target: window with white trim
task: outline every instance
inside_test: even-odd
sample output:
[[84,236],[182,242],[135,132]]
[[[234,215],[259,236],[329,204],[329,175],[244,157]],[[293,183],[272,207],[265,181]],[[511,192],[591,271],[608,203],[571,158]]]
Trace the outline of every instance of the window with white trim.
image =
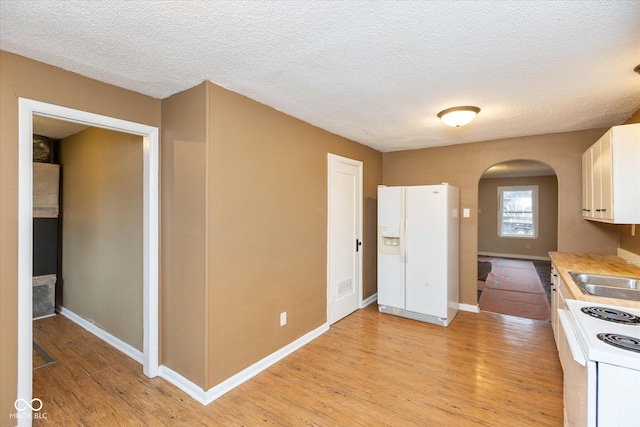
[[500,186],[497,188],[498,194],[498,233],[499,237],[515,238],[538,238],[538,186]]

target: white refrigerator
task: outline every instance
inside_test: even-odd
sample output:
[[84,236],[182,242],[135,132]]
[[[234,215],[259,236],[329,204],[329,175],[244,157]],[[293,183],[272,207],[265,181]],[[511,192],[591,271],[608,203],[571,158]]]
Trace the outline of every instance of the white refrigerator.
[[448,326],[457,313],[459,302],[459,188],[446,184],[417,186],[378,186],[378,299],[379,311],[439,325]]

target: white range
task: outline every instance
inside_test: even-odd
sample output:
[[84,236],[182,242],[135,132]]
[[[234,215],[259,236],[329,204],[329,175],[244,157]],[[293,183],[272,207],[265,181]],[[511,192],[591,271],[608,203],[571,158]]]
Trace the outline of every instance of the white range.
[[567,308],[557,310],[561,326],[560,330],[559,353],[564,375],[564,398],[565,426],[606,427],[640,427],[640,310],[631,308],[600,304],[584,301],[566,300]]

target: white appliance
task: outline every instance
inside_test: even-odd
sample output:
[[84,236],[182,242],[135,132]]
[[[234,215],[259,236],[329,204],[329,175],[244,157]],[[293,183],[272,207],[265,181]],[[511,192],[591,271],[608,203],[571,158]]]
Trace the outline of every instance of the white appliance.
[[567,309],[558,309],[560,324],[559,354],[564,374],[564,390],[563,394],[565,426],[596,427],[640,427],[640,310],[575,300],[566,300]]
[[378,187],[378,303],[380,312],[396,315],[445,326],[451,322],[457,313],[459,300],[459,188],[446,184],[439,185]]

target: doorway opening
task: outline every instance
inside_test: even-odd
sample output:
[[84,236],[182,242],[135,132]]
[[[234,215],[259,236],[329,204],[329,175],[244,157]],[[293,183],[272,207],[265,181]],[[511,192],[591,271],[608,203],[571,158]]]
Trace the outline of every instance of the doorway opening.
[[481,310],[539,320],[550,320],[550,263],[548,252],[557,250],[558,210],[558,191],[557,176],[551,167],[539,161],[524,159],[519,159],[498,163],[486,170],[479,181],[478,194],[478,305]]
[[[18,205],[18,386],[17,397],[30,403],[32,396],[32,329],[33,219],[33,117],[38,116],[141,136],[143,159],[142,223],[143,339],[142,365],[144,374],[149,377],[157,376],[159,370],[158,347],[159,228],[158,223],[159,209],[158,201],[159,195],[159,128],[32,100],[19,98],[19,126],[18,179],[19,196]],[[29,419],[24,417],[24,422],[28,423]]]

